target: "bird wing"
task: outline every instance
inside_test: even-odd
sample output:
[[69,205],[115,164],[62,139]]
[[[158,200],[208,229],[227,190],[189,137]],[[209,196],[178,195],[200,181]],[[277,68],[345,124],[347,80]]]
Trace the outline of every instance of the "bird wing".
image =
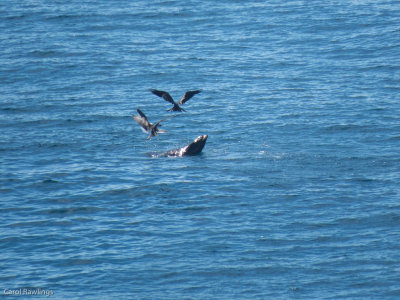
[[138,116],[134,115],[133,117],[136,122],[147,132],[150,129],[151,125],[148,120],[144,113],[139,109],[137,109],[137,113],[138,112],[140,116]]
[[145,114],[139,109],[137,109],[138,114],[149,123],[149,122]]
[[200,93],[202,91],[198,90],[194,90],[196,91],[187,91],[182,97],[179,102],[179,104],[184,104],[186,102],[196,94]]
[[154,125],[155,128],[160,125],[160,123],[167,119],[172,118],[177,116],[175,115],[171,115],[173,116],[169,116],[160,120],[156,123]]
[[149,91],[153,92],[152,93],[160,97],[161,97],[172,104],[176,104],[175,103],[173,99],[168,92],[167,92],[153,89]]
[[142,127],[145,132],[148,132],[150,128],[150,124],[143,118],[138,116],[133,116],[134,120]]

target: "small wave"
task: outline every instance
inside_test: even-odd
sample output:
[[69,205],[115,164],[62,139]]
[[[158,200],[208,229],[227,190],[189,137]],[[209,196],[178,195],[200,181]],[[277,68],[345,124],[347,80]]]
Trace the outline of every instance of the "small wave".
[[42,226],[48,226],[48,221],[46,220],[42,220],[38,221],[34,221],[20,222],[14,223],[7,225],[7,227],[14,228],[18,228],[22,227],[31,228]]
[[61,56],[64,55],[60,52],[52,50],[33,50],[28,53],[29,56],[39,58],[52,57],[57,56]]
[[69,259],[65,260],[59,265],[64,266],[69,266],[86,265],[90,265],[95,264],[98,262],[94,259]]
[[84,15],[68,14],[60,14],[58,15],[51,15],[46,17],[45,19],[51,21],[58,21],[74,19],[82,18],[83,16]]
[[19,14],[21,15],[16,15],[6,16],[5,19],[8,20],[21,20],[27,17],[27,15],[23,14]]
[[400,135],[398,136],[394,136],[388,139],[390,141],[399,141],[400,139]]
[[344,131],[358,130],[367,128],[368,126],[353,124],[333,124],[335,125],[330,125],[322,128],[322,130],[329,132]]
[[104,210],[103,208],[93,207],[68,207],[64,208],[58,208],[42,210],[41,212],[45,214],[52,214],[67,215],[92,213],[97,212]]
[[46,179],[42,181],[42,183],[47,184],[59,183],[59,181],[51,179]]

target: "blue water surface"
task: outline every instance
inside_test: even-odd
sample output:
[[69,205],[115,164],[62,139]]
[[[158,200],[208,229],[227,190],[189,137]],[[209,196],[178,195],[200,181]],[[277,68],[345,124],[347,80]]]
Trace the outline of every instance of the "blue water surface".
[[[6,295],[22,289],[50,291],[56,299],[400,299],[400,256],[400,0],[356,1],[255,1],[104,0],[78,1],[4,0],[0,5],[0,295]],[[150,89],[166,90],[177,100],[188,90],[198,89],[202,91],[182,106],[188,111],[163,122],[164,133],[149,140],[132,118],[139,106],[152,122],[171,115],[170,104],[151,93]],[[201,155],[181,158],[153,157],[146,154],[184,146],[202,133],[210,136]],[[39,298],[51,298],[41,292]]]

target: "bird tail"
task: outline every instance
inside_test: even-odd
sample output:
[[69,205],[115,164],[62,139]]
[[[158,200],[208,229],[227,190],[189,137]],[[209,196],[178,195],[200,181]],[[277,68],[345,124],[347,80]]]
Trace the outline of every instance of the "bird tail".
[[185,112],[187,111],[178,105],[174,105],[173,107],[167,110],[167,111],[172,112],[176,111],[179,112]]

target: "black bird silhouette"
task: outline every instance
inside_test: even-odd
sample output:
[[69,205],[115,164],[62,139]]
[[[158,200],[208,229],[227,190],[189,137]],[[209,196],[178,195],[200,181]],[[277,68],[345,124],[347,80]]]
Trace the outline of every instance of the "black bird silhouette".
[[[168,92],[158,90],[154,89],[149,90],[154,94],[164,99],[174,105],[173,107],[166,111],[180,111],[178,112],[185,111],[185,110],[178,105],[179,104],[175,102]],[[202,91],[198,90],[194,90],[196,91],[187,91],[182,97],[179,102],[181,105],[188,101],[191,98],[196,94],[200,93]]]
[[166,133],[167,131],[159,129],[158,127],[163,125],[159,124],[165,120],[172,117],[176,117],[174,116],[170,116],[160,120],[157,123],[153,124],[149,122],[145,114],[139,109],[137,109],[137,111],[140,116],[138,116],[134,115],[133,117],[136,122],[142,127],[145,132],[149,132],[150,130],[150,134],[147,139],[152,139],[150,138],[159,134],[157,133]]

